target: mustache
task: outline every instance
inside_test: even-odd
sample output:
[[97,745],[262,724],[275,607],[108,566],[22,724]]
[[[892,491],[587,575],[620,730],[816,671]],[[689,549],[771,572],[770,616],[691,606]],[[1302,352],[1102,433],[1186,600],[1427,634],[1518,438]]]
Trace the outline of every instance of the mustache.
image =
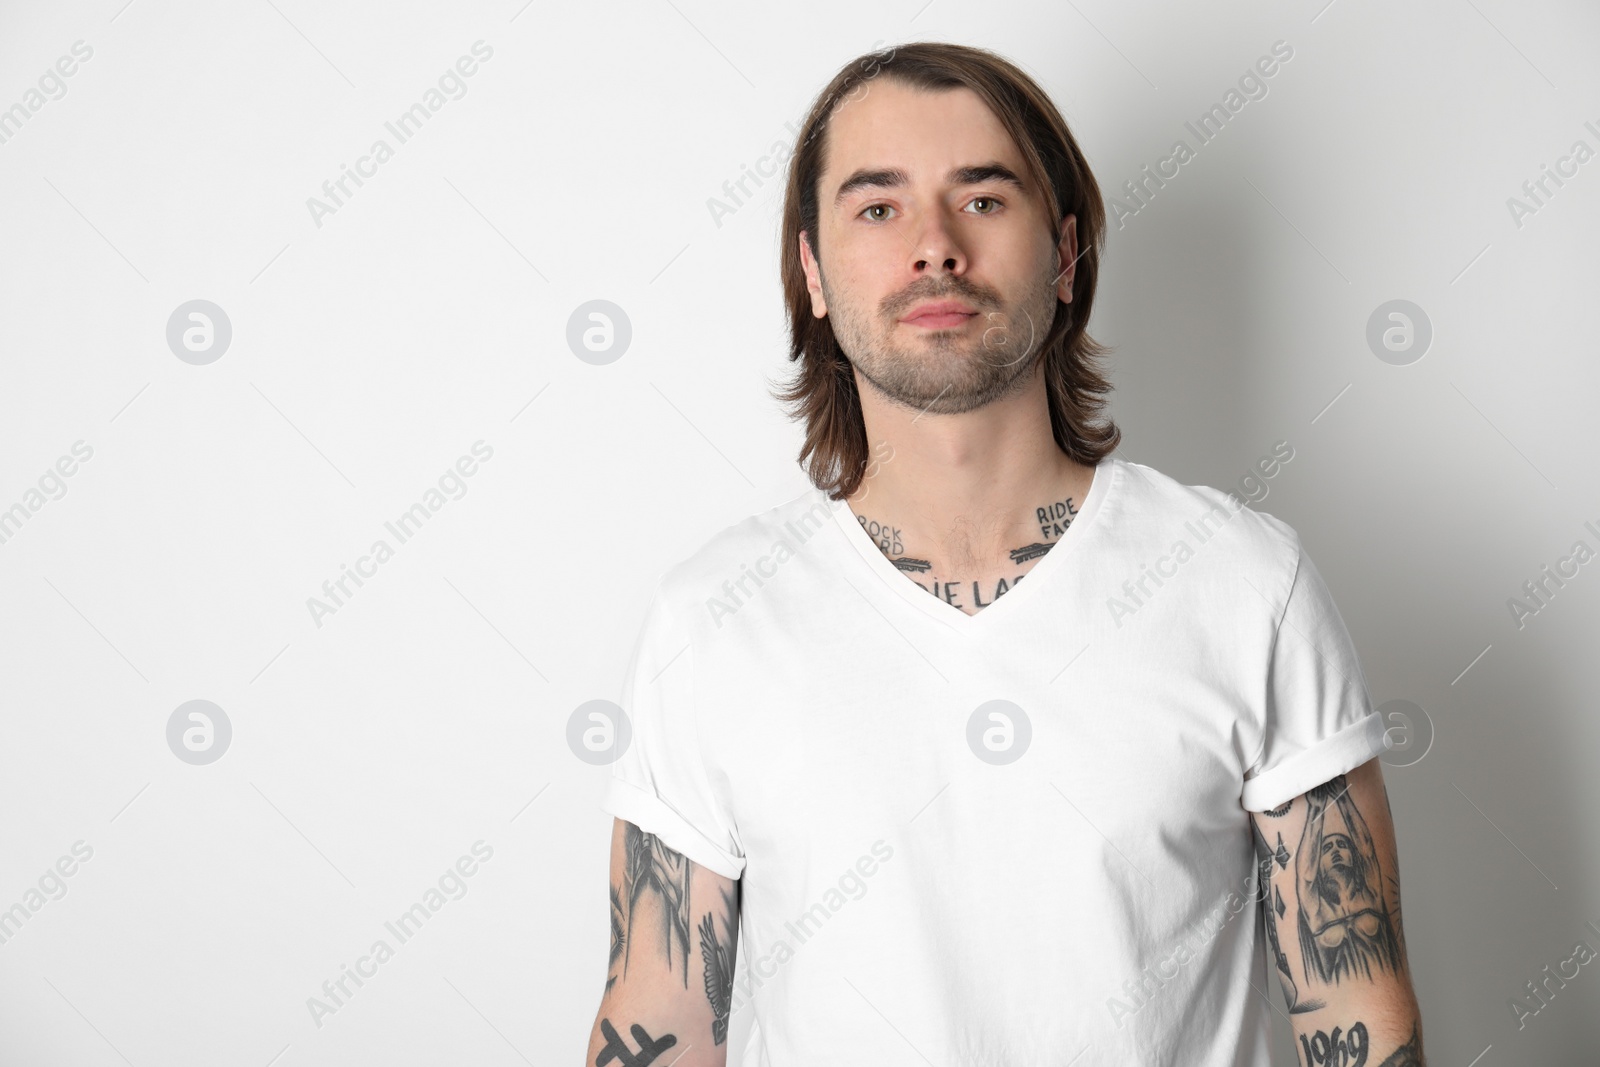
[[884,301],[882,307],[885,314],[898,315],[918,303],[933,299],[961,299],[981,311],[988,307],[1000,307],[999,295],[986,288],[958,284],[953,286],[943,286],[933,289],[918,287],[906,290]]

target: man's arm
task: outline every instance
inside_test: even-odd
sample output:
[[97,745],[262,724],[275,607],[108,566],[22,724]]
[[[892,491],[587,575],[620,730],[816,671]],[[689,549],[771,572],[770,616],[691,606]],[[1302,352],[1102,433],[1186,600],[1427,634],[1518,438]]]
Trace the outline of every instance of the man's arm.
[[666,1067],[725,1067],[739,912],[739,884],[690,861],[632,823],[614,819],[610,868],[611,944],[606,986],[591,1032],[585,1067]]
[[1262,899],[1268,930],[1269,969],[1277,975],[1290,1015],[1299,1061],[1305,1067],[1424,1067],[1419,1010],[1412,986],[1401,921],[1397,853],[1391,814],[1378,760],[1373,760],[1270,811],[1252,814],[1258,861],[1265,880]]

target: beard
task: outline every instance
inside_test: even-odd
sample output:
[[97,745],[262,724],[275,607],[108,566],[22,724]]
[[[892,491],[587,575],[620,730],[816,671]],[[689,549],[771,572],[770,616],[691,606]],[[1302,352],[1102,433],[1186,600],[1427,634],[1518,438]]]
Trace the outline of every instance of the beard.
[[[1051,264],[1048,271],[1036,272],[1022,297],[1008,309],[997,291],[954,277],[923,279],[881,302],[875,313],[848,301],[839,301],[819,269],[819,276],[836,341],[856,372],[890,401],[927,414],[957,414],[975,410],[1022,390],[1037,366],[1040,349],[1060,307],[1055,284],[1060,275]],[[917,303],[946,298],[961,299],[978,311],[975,320],[943,332],[899,324],[899,318]]]

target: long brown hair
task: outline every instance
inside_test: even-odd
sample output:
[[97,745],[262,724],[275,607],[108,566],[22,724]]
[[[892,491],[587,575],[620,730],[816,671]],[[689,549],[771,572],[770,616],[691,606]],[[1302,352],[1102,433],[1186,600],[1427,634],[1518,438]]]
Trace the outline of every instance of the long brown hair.
[[1099,188],[1068,126],[1048,96],[1029,76],[1001,56],[981,48],[940,42],[918,42],[864,55],[843,66],[812,104],[788,168],[779,265],[789,319],[790,361],[800,363],[793,382],[774,397],[791,408],[789,417],[806,421],[805,439],[798,458],[813,484],[837,501],[854,493],[868,464],[868,445],[854,373],[834,334],[829,317],[814,318],[798,243],[805,230],[813,254],[820,257],[818,184],[825,164],[828,126],[835,111],[880,74],[915,89],[935,92],[965,87],[979,96],[1007,129],[1022,154],[1029,182],[1044,193],[1053,244],[1059,237],[1055,229],[1063,215],[1075,214],[1079,254],[1070,303],[1060,307],[1041,348],[1053,435],[1061,450],[1075,461],[1093,467],[1119,444],[1122,433],[1109,418],[1099,418],[1112,387],[1097,363],[1110,350],[1086,334],[1105,231],[1105,210]]

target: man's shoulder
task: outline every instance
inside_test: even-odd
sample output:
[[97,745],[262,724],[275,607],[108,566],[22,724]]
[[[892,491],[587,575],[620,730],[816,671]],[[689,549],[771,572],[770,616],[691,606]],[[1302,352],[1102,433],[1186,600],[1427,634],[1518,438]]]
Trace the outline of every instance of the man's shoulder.
[[777,567],[801,554],[805,546],[820,534],[828,534],[835,523],[835,512],[847,505],[810,486],[778,503],[725,526],[704,538],[694,550],[674,561],[663,573],[660,581],[662,594],[676,603],[698,604],[719,594],[725,585],[771,578]]
[[1127,483],[1123,517],[1153,540],[1153,547],[1165,547],[1164,538],[1177,538],[1197,551],[1202,545],[1207,553],[1227,557],[1233,565],[1250,569],[1287,570],[1291,579],[1300,554],[1300,537],[1292,525],[1259,507],[1270,494],[1270,483],[1258,479],[1253,483],[1267,490],[1252,500],[1233,489],[1221,490],[1205,484],[1187,484],[1149,465],[1124,460]]

